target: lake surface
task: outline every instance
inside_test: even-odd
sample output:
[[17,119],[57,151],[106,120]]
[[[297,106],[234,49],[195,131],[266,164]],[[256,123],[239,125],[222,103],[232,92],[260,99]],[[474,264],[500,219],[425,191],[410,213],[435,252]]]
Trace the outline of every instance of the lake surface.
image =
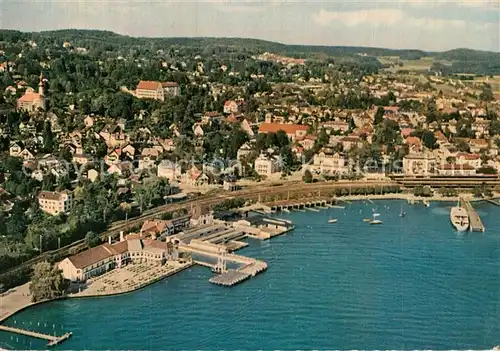
[[[269,266],[267,271],[233,288],[226,288],[210,284],[207,280],[213,275],[208,268],[195,267],[140,291],[123,296],[92,299],[73,299],[41,305],[25,311],[8,320],[7,324],[58,334],[72,330],[73,338],[57,347],[61,349],[104,349],[203,350],[346,349],[488,349],[500,343],[500,208],[489,204],[475,205],[487,229],[485,233],[456,234],[449,221],[450,203],[432,203],[429,209],[420,204],[410,206],[401,201],[378,201],[373,204],[368,202],[354,202],[345,208],[306,212],[280,213],[278,217],[290,219],[297,225],[294,231],[266,242],[252,241],[250,246],[238,253],[266,260]],[[0,347],[12,349],[46,348],[45,342],[0,332]],[[362,222],[374,212],[381,213],[382,226],[373,226]],[[398,217],[402,203],[407,214],[405,218]],[[338,218],[338,224],[327,224],[329,217]]]

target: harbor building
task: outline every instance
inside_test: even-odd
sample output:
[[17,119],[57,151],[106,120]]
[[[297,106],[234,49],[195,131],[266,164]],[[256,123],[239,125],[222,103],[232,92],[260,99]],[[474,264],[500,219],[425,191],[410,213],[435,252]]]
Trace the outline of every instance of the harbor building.
[[172,242],[163,242],[151,239],[145,239],[137,234],[126,236],[126,238],[121,237],[121,241],[113,244],[109,242],[87,250],[62,260],[57,266],[62,272],[63,277],[71,281],[84,281],[91,277],[100,275],[108,271],[116,268],[118,269],[127,264],[132,263],[140,263],[147,262],[159,264],[163,264],[167,261],[172,260],[177,260],[179,257],[178,252]]

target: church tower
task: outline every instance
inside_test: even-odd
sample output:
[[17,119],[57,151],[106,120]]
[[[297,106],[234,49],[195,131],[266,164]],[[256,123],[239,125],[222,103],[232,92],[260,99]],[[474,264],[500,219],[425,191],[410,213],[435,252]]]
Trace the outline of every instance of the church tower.
[[39,82],[39,87],[38,91],[41,97],[44,97],[45,96],[44,91],[43,75],[41,72]]
[[44,110],[46,110],[47,106],[47,100],[46,100],[43,77],[43,73],[40,74],[40,75],[38,92],[40,97],[39,101],[39,105],[38,107]]

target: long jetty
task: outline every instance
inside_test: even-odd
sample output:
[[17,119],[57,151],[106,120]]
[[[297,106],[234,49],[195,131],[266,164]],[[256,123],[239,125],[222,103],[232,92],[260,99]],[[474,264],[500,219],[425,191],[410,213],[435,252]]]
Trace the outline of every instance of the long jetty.
[[461,197],[460,199],[460,203],[463,208],[465,208],[469,217],[469,230],[472,232],[483,232],[485,231],[485,227],[482,222],[480,217],[469,201]]
[[56,336],[45,334],[39,332],[23,329],[1,325],[0,326],[0,331],[4,331],[17,334],[23,335],[48,341],[48,346],[54,346],[59,344],[68,339],[72,336],[71,332],[66,333],[60,336]]

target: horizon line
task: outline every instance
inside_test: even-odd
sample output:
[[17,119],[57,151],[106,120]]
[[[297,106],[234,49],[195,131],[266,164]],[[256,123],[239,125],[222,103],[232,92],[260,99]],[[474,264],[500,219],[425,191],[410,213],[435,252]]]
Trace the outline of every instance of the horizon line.
[[496,51],[476,49],[465,47],[458,47],[442,51],[438,51],[412,48],[397,48],[355,45],[329,45],[307,44],[292,44],[255,37],[238,37],[226,36],[222,37],[214,36],[136,36],[122,33],[113,30],[92,28],[76,28],[54,29],[48,29],[37,31],[25,31],[20,29],[6,28],[1,28],[0,32],[11,31],[16,31],[22,33],[33,34],[37,33],[39,34],[51,32],[76,31],[90,32],[91,31],[108,32],[119,36],[140,39],[151,39],[155,40],[164,39],[217,39],[221,40],[226,39],[233,39],[254,40],[286,46],[299,46],[321,48],[353,48],[377,50],[404,51],[417,51],[426,54],[434,54],[443,53],[460,50],[468,50],[478,52],[497,54],[500,54],[500,50]]

